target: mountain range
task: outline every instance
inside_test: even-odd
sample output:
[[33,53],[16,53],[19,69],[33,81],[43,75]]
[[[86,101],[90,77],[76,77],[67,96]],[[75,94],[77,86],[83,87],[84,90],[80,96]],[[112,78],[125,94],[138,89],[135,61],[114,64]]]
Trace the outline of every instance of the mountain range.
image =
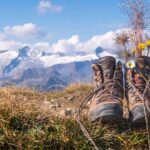
[[48,90],[61,89],[71,83],[77,82],[84,83],[88,83],[92,81],[92,77],[91,64],[93,62],[99,57],[101,57],[107,55],[112,55],[111,53],[107,51],[100,47],[97,48],[94,53],[90,53],[79,52],[69,55],[68,55],[64,53],[54,53],[52,54],[48,52],[44,51],[34,51],[34,52],[27,46],[25,46],[17,51],[9,50],[1,50],[0,53],[0,60],[1,58],[0,67],[0,85],[2,86],[15,84],[21,86],[37,89],[35,90]]

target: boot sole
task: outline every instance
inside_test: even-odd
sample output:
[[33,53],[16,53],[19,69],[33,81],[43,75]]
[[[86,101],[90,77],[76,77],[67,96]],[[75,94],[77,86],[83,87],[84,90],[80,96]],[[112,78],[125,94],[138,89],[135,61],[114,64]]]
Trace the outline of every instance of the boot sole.
[[122,110],[121,109],[119,104],[111,103],[107,103],[109,104],[105,104],[101,105],[93,110],[94,111],[90,111],[89,116],[91,121],[94,122],[95,122],[99,121],[105,123],[118,123],[123,122]]

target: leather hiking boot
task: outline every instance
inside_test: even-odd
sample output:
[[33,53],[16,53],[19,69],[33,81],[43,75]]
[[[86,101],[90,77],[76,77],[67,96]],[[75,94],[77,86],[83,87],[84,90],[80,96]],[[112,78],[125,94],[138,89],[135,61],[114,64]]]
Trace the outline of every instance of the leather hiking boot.
[[123,121],[122,113],[123,115],[122,100],[124,95],[123,92],[123,80],[122,65],[119,61],[116,66],[116,60],[114,57],[108,56],[106,57],[100,58],[96,63],[92,65],[94,79],[95,83],[95,87],[98,89],[91,101],[90,107],[89,110],[89,117],[91,121],[113,122],[119,122]]
[[[126,80],[127,98],[129,109],[129,120],[134,126],[135,124],[141,126],[139,125],[145,124],[145,112],[148,118],[150,118],[150,86],[147,86],[149,78],[150,78],[150,57],[142,56],[144,57],[137,58],[135,64],[135,68],[127,68],[126,71]],[[142,98],[143,96],[144,93],[144,98]],[[145,100],[145,105],[144,103]]]

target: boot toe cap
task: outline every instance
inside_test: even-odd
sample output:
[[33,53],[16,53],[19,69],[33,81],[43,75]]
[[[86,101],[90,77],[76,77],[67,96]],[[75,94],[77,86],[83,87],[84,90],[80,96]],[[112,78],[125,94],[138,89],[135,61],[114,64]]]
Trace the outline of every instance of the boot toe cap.
[[[143,104],[139,105],[138,105],[134,107],[134,108],[130,110],[130,115],[129,119],[131,123],[131,124],[139,126],[142,125],[146,124],[145,123],[145,116]],[[146,112],[148,117],[148,121],[150,121],[150,113],[148,112]]]
[[122,110],[119,104],[111,103],[107,103],[109,104],[101,104],[101,105],[94,108],[89,112],[89,116],[91,121],[93,122],[96,121],[107,122],[105,123],[109,122],[107,123],[112,122],[122,122],[123,120],[122,114]]

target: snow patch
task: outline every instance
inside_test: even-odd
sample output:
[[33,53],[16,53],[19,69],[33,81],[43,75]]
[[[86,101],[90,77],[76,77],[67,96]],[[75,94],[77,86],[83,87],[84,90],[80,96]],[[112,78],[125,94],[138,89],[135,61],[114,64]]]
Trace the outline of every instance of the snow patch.
[[[47,56],[40,57],[40,61],[42,62],[44,67],[50,67],[57,64],[65,64],[73,62],[89,61],[91,61],[97,59],[97,58],[96,54],[92,53],[93,54],[83,55],[85,56],[80,55],[74,56],[66,56],[60,57],[59,55],[55,55]],[[108,56],[112,56],[116,57],[117,56],[108,52],[105,52],[105,51],[101,53],[100,56],[101,57]]]

